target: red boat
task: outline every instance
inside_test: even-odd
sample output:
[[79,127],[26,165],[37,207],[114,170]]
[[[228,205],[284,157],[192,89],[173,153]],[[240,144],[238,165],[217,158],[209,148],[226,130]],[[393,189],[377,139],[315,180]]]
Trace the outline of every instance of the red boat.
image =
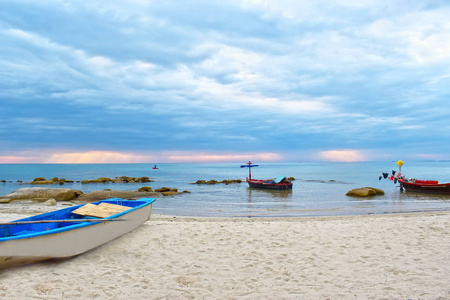
[[264,180],[252,179],[251,176],[251,167],[255,167],[259,166],[257,165],[252,164],[250,160],[246,165],[241,165],[241,168],[248,167],[249,169],[249,177],[245,178],[251,188],[271,189],[272,190],[292,190],[293,183],[284,176],[281,176],[274,179],[268,180]]
[[[433,180],[420,180],[412,178],[407,178],[401,174],[401,166],[404,164],[401,160],[396,163],[399,167],[399,174],[395,177],[395,171],[392,171],[392,173],[389,177],[389,180],[393,180],[395,184],[398,181],[400,184],[400,190],[406,189],[406,191],[413,192],[429,193],[438,194],[450,194],[450,183],[439,183],[439,181]],[[388,177],[388,173],[383,173],[384,178]]]
[[439,182],[434,180],[425,180],[409,179],[398,177],[397,179],[400,184],[400,188],[403,189],[403,187],[406,191],[417,192],[429,193],[440,194],[450,194],[450,183],[439,184]]

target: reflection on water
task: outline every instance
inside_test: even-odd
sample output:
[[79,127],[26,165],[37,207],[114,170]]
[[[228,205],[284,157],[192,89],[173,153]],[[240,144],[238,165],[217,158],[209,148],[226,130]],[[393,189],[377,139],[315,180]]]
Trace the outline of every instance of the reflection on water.
[[442,201],[446,202],[450,201],[450,195],[446,194],[434,194],[422,193],[400,190],[397,194],[398,199],[401,200],[407,199],[417,201],[431,201],[429,200],[436,201]]
[[292,194],[293,196],[292,190],[276,190],[262,189],[258,189],[247,187],[246,189],[246,193],[248,197],[248,202],[267,201],[267,200],[282,201],[292,200]]

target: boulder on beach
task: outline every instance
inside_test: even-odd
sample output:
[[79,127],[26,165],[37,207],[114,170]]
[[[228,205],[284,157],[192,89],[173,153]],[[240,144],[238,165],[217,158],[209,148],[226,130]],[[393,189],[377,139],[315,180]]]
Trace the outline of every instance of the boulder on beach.
[[371,187],[362,187],[364,188],[359,188],[353,189],[346,193],[347,196],[364,197],[379,195],[384,195],[384,191],[383,190]]
[[55,199],[57,201],[70,201],[75,199],[79,196],[83,194],[83,192],[79,190],[75,190],[63,188],[48,188],[34,187],[32,188],[25,188],[19,189],[15,191],[4,196],[0,197],[0,203],[8,203],[12,201],[19,200],[24,200],[24,199],[37,201],[42,202],[46,201],[51,198]]

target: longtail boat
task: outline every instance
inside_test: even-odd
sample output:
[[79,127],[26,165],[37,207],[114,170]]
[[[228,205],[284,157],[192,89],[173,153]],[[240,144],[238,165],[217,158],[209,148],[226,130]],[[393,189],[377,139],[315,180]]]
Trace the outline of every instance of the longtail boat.
[[131,231],[150,219],[152,204],[155,198],[143,198],[139,200],[124,200],[116,198],[66,208],[10,222],[0,223],[0,269],[50,259],[71,257],[82,253],[106,243]]
[[407,176],[401,174],[401,168],[404,162],[400,160],[396,163],[399,167],[399,171],[397,175],[395,175],[396,171],[393,170],[391,174],[386,173],[382,173],[383,177],[393,181],[395,183],[399,182],[400,186],[400,190],[405,190],[408,192],[415,192],[437,194],[450,194],[450,183],[440,183],[436,180],[421,180],[413,178],[405,177]]
[[244,165],[239,166],[242,168],[248,167],[249,171],[249,175],[246,179],[246,180],[251,188],[269,189],[274,190],[292,190],[293,185],[292,181],[288,180],[285,176],[281,176],[274,179],[262,180],[256,179],[252,179],[251,176],[251,169],[252,167],[256,167],[259,165],[255,165],[250,161]]

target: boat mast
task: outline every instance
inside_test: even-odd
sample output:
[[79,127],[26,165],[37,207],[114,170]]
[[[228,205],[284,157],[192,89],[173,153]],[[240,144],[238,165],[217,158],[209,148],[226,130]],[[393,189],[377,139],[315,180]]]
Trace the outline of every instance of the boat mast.
[[248,163],[245,163],[248,165],[249,173],[249,179],[251,179],[251,166],[252,164],[250,160]]

